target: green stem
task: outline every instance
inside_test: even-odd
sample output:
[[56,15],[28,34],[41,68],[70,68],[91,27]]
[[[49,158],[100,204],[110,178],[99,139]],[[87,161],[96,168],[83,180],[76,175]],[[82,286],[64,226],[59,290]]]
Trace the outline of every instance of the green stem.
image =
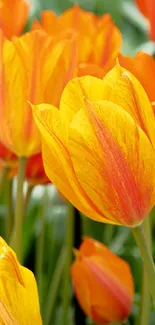
[[45,189],[42,200],[39,213],[39,232],[37,237],[36,248],[36,260],[35,271],[38,287],[39,295],[40,299],[42,295],[42,271],[44,252],[44,239],[45,221],[45,210],[47,206],[48,202],[48,195],[46,190]]
[[10,168],[6,165],[4,165],[1,173],[0,182],[0,196],[2,193],[3,189],[6,182],[9,169]]
[[28,185],[27,191],[25,197],[24,209],[25,215],[27,210],[27,208],[29,203],[30,197],[31,199],[32,192],[34,188],[34,186],[29,184]]
[[68,325],[68,317],[69,311],[68,313],[70,302],[70,298],[71,300],[70,293],[70,268],[72,260],[72,252],[74,236],[74,207],[70,204],[72,203],[68,203],[68,210],[66,236],[66,258],[64,270],[63,284],[62,301],[62,311],[61,324],[64,325]]
[[24,204],[24,199],[23,186],[25,178],[26,162],[26,158],[24,157],[19,157],[19,167],[18,171],[17,188],[16,198],[15,213],[14,233],[14,240],[13,247],[15,251],[20,262],[22,262],[22,230],[23,224]]
[[[150,305],[151,303],[150,291],[148,285],[148,280],[146,272],[144,268],[143,269],[142,287],[141,298],[140,315],[139,319],[139,323],[140,325],[144,325],[149,324]],[[151,254],[152,248],[152,244],[151,231],[150,220],[148,216],[144,221],[143,224],[143,228],[148,245],[150,252]]]
[[44,321],[44,325],[50,325],[52,322],[52,320],[55,308],[57,298],[59,291],[60,283],[63,272],[66,254],[65,250],[66,249],[62,248],[54,273],[51,280],[46,301],[45,309],[44,314],[45,316]]
[[13,181],[12,179],[8,179],[7,190],[7,205],[8,211],[7,209],[6,225],[6,235],[7,241],[9,241],[11,234],[13,226],[13,210],[12,193]]
[[155,269],[154,264],[151,253],[150,252],[149,246],[147,242],[143,227],[142,225],[132,229],[133,234],[138,247],[140,251],[144,266],[147,276],[147,283],[153,299],[154,306],[155,308]]

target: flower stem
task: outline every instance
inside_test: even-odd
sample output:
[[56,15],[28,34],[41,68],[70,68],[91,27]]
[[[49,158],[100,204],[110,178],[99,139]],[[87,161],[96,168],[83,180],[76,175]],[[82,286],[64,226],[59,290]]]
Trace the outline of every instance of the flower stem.
[[[44,244],[45,228],[45,224],[46,210],[48,203],[48,194],[45,188],[44,193],[42,198],[41,205],[39,211],[39,231],[37,236],[36,245],[36,260],[35,271],[38,287],[39,295],[41,301],[42,291],[42,272],[44,253]],[[42,300],[41,302],[41,307],[42,305]]]
[[63,247],[60,253],[54,273],[51,280],[49,288],[45,306],[45,310],[43,314],[45,315],[44,321],[44,325],[49,325],[51,324],[53,320],[53,316],[56,302],[59,291],[59,289],[60,283],[64,268],[66,253],[64,247]]
[[69,311],[68,313],[70,301],[71,297],[70,296],[70,268],[72,260],[72,250],[73,246],[74,230],[74,208],[71,203],[68,202],[68,210],[66,234],[66,259],[64,269],[63,285],[62,300],[62,316],[61,320],[62,320],[61,324],[64,325],[68,325],[68,317]]
[[26,162],[26,158],[24,157],[19,157],[19,166],[17,184],[16,202],[15,209],[15,215],[14,232],[14,236],[13,247],[15,251],[20,262],[22,262],[22,230],[23,224],[24,204],[24,199],[23,186],[25,178]]
[[[149,324],[150,305],[151,303],[150,291],[148,285],[148,281],[146,272],[143,266],[143,273],[142,284],[141,301],[140,312],[139,323],[140,325],[144,325]],[[148,245],[148,246],[151,253],[152,247],[151,228],[150,223],[150,218],[148,217],[144,220],[143,224],[143,228]]]
[[155,268],[151,253],[150,252],[149,247],[144,230],[142,225],[132,229],[133,234],[138,247],[140,251],[144,266],[147,276],[147,283],[153,299],[154,306],[155,308]]
[[34,188],[34,186],[29,184],[28,185],[27,191],[25,196],[24,211],[26,215],[28,205]]
[[7,188],[7,208],[8,208],[6,220],[6,235],[7,241],[9,241],[11,234],[13,226],[13,210],[12,193],[13,181],[12,179],[8,179]]
[[2,193],[3,189],[6,182],[9,169],[10,168],[6,165],[4,165],[1,173],[0,180],[0,196]]

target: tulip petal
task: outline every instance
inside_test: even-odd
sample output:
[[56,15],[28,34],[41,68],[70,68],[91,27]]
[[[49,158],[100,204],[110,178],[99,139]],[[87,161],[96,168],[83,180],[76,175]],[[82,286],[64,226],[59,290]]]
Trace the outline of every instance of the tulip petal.
[[6,325],[19,325],[19,323],[13,318],[12,317],[7,310],[3,303],[0,300],[0,320],[1,324]]
[[120,51],[122,43],[122,36],[120,31],[114,24],[110,15],[109,14],[105,14],[100,18],[99,23],[99,27],[97,30],[93,48],[93,52],[91,56],[90,61],[99,65],[102,67],[107,64],[108,61],[113,59],[117,57]]
[[132,307],[134,291],[131,271],[128,263],[123,260],[119,257],[111,252],[105,245],[91,238],[85,238],[76,253],[76,258],[71,267],[71,274],[75,292],[76,295],[81,307],[90,318],[97,324],[105,324],[105,325],[121,321],[127,318],[130,313]]
[[[17,260],[16,256],[9,246],[5,242],[1,237],[0,240],[0,271],[1,275],[0,284],[0,302],[4,302],[0,304],[0,309],[2,309],[4,316],[5,314],[5,308],[7,312],[6,316],[11,317],[21,324],[25,325],[30,324],[42,324],[39,307],[39,302],[37,288],[35,279],[33,273],[27,269],[21,266]],[[11,323],[16,325],[16,322]]]
[[[131,72],[140,82],[147,93],[148,97],[149,97],[150,101],[155,101],[155,86],[154,82],[155,76],[155,62],[152,56],[148,54],[141,51],[139,52],[138,52],[134,58],[126,56],[120,55],[119,57],[119,61],[122,67],[123,67]],[[147,75],[146,73],[147,70]]]
[[[97,284],[96,289],[100,290],[101,294],[100,297],[96,294],[95,300],[91,295],[91,302],[92,308],[91,310],[93,319],[97,322],[101,319],[103,322],[108,323],[117,320],[118,318],[121,320],[125,319],[128,315],[131,309],[132,304],[132,300],[131,298],[133,294],[131,295],[128,290],[128,287],[126,283],[121,284],[121,279],[112,272],[112,270],[110,271],[105,267],[103,258],[97,257],[99,258],[93,257],[89,258],[83,257],[83,261],[87,266],[89,270],[95,278]],[[102,297],[102,301],[107,300],[105,303],[106,308],[102,306],[101,310],[101,295]],[[130,277],[129,285],[132,285],[132,278],[129,271],[127,273]],[[124,272],[127,271],[123,267]],[[103,292],[101,289],[103,286]],[[133,292],[133,287],[132,290]]]
[[[60,114],[58,109],[51,105],[43,105],[33,106],[34,116],[35,120],[40,131],[42,136],[43,144],[43,155],[44,167],[47,175],[65,197],[69,199],[81,212],[87,215],[92,219],[99,221],[104,219],[102,212],[98,208],[85,193],[81,186],[78,182],[75,174],[69,152],[67,146],[67,138],[65,134],[65,129],[60,118]],[[107,222],[106,217],[104,222]]]
[[103,77],[105,74],[105,70],[103,68],[96,64],[90,63],[83,63],[79,64],[77,76],[79,77],[83,76],[88,75],[100,78],[104,78]]
[[60,105],[60,112],[61,118],[63,123],[66,128],[66,132],[67,134],[68,127],[72,120],[76,112],[82,108],[83,107],[85,107],[85,96],[87,99],[88,97],[90,101],[96,101],[102,99],[104,99],[104,86],[103,81],[95,77],[89,76],[84,76],[86,77],[76,78],[70,81],[64,90],[61,98]]
[[13,0],[15,1],[9,0],[3,0],[2,6],[0,6],[0,28],[2,29],[5,36],[10,39],[14,36],[19,36],[24,28],[25,27],[29,12],[29,7],[30,7],[27,1],[23,0]]
[[110,102],[104,101],[93,103],[86,101],[86,108],[79,111],[75,116],[71,124],[69,131],[69,149],[75,172],[80,183],[88,196],[92,198],[99,209],[109,220],[118,224],[124,224],[130,226],[134,226],[140,224],[143,219],[151,209],[154,203],[155,188],[154,185],[155,162],[155,155],[151,145],[146,135],[135,123],[131,116],[118,106]]
[[155,121],[152,106],[143,88],[138,80],[129,72],[124,70],[117,64],[105,77],[103,80],[105,88],[104,89],[104,98],[113,102],[119,105],[125,110],[134,118],[135,122],[139,125],[149,138],[151,142],[153,147],[155,148]]
[[95,34],[95,27],[93,23],[94,22],[92,13],[88,12],[86,12],[77,5],[75,5],[70,9],[66,10],[63,14],[60,15],[57,21],[57,32],[61,32],[66,28],[72,29],[78,33],[78,43],[79,61],[82,62],[86,62],[89,56],[92,49],[92,44]]

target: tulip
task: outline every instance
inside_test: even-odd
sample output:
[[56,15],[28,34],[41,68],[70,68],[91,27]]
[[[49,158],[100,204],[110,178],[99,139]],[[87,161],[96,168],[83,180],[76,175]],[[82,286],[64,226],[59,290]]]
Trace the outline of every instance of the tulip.
[[[38,153],[41,151],[41,146],[40,135],[33,118],[29,102],[36,104],[43,102],[51,103],[57,105],[59,102],[61,93],[64,86],[72,77],[76,68],[76,48],[72,59],[70,55],[72,49],[74,53],[74,36],[71,31],[72,37],[68,39],[66,33],[62,39],[49,37],[44,31],[33,31],[11,41],[4,39],[2,34],[0,38],[1,51],[0,86],[1,97],[0,106],[0,141],[12,152],[19,157],[19,166],[17,188],[15,212],[15,233],[13,246],[20,260],[22,259],[21,253],[22,239],[23,205],[24,206],[23,184],[25,179],[26,163],[26,158]],[[59,80],[60,72],[64,72]]]
[[153,206],[155,199],[155,153],[152,146],[155,132],[155,122],[151,104],[143,88],[133,75],[122,68],[118,65],[110,71],[103,80],[88,76],[74,79],[68,83],[62,95],[59,109],[53,106],[44,104],[33,106],[34,117],[41,134],[43,147],[43,160],[46,173],[62,194],[86,216],[97,221],[134,227],[141,224]]
[[[96,75],[95,68],[98,70],[98,64],[100,69],[105,66],[111,58],[116,58],[120,50],[122,42],[122,38],[121,34],[119,30],[114,24],[109,14],[105,14],[100,17],[92,13],[82,10],[77,4],[72,7],[64,12],[58,17],[51,11],[43,11],[41,14],[41,23],[35,20],[32,27],[34,29],[40,29],[45,30],[48,34],[52,35],[59,34],[65,30],[74,30],[78,35],[77,39],[77,43],[79,62],[79,71],[78,75],[80,75],[83,68],[83,75],[87,74],[85,64],[87,65],[87,69],[90,75]],[[98,78],[101,74],[101,69],[99,72]],[[102,77],[105,73],[102,71]]]
[[[57,104],[59,101],[61,93],[65,83],[72,77],[72,71],[68,68],[71,63],[68,52],[72,42],[65,39],[59,41],[50,37],[43,32],[39,31],[35,31],[26,34],[19,38],[15,38],[13,41],[3,40],[1,36],[1,68],[0,81],[1,85],[0,122],[0,138],[3,144],[11,151],[18,156],[23,156],[28,157],[37,153],[41,150],[40,137],[39,133],[33,119],[31,109],[28,100],[35,104],[46,101],[53,104]],[[58,74],[57,68],[60,64],[64,69],[64,77],[62,74],[60,82],[54,83]]]
[[142,14],[148,19],[150,27],[149,25],[149,28],[150,37],[154,42],[155,40],[155,1],[153,0],[136,0],[136,3]]
[[31,271],[20,265],[14,252],[6,243],[0,236],[0,271],[1,275],[0,282],[0,324],[18,325],[22,325],[33,324],[41,325],[42,323],[40,312],[38,294],[36,283],[33,273]]
[[27,0],[1,0],[0,5],[0,27],[2,30],[4,35],[9,39],[10,39],[14,36],[19,36],[22,32],[26,24],[28,18],[29,12],[29,4]]
[[[135,55],[137,56],[133,57],[132,57],[120,55],[119,57],[119,61],[122,66],[126,69],[133,73],[140,82],[145,90],[151,102],[155,102],[155,62],[152,56],[144,52],[140,51]],[[147,75],[146,73],[147,70]]]
[[88,317],[89,317],[97,324],[110,324],[114,322],[120,322],[128,318],[132,307],[134,290],[133,281],[129,264],[114,254],[103,244],[91,238],[84,238],[79,250],[75,252],[76,258],[71,268],[71,275],[76,296],[81,307]]
[[26,179],[28,183],[32,186],[37,185],[44,185],[49,183],[50,181],[46,175],[45,172],[42,159],[42,154],[40,153],[29,158],[27,162],[26,171]]

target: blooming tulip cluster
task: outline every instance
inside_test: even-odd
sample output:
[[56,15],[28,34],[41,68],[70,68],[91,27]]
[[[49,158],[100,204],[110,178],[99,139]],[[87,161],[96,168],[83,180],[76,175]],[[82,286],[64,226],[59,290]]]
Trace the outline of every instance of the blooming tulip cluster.
[[[78,210],[79,224],[81,219],[80,212],[92,220],[107,224],[130,227],[138,244],[146,270],[144,275],[149,277],[148,290],[144,289],[142,301],[149,300],[150,292],[155,305],[155,269],[151,254],[151,243],[147,245],[148,234],[143,224],[150,221],[147,217],[155,204],[155,90],[154,82],[155,76],[155,61],[150,55],[142,52],[137,53],[135,57],[124,56],[121,52],[122,34],[108,13],[98,16],[75,5],[57,17],[51,10],[41,12],[41,21],[33,20],[31,31],[24,33],[31,5],[25,0],[0,0],[0,168],[1,172],[0,193],[4,184],[8,191],[10,179],[17,175],[17,188],[14,205],[11,191],[8,221],[12,217],[8,240],[10,247],[0,236],[0,325],[15,325],[42,324],[37,287],[33,273],[21,265],[23,256],[23,225],[30,192],[25,195],[23,189],[25,180],[28,184],[28,190],[38,185],[54,184],[65,200],[64,204],[68,203],[70,212],[66,228],[67,238],[64,261],[53,276],[54,288],[54,299],[49,299],[53,305],[57,297],[60,269],[64,269],[64,292],[62,302],[64,325],[68,324],[67,317],[70,296],[68,279],[70,267],[74,292],[80,309],[98,325],[109,324],[126,321],[131,312],[134,298],[134,285],[130,267],[127,262],[113,253],[102,243],[92,238],[84,237],[80,247],[73,243],[73,233],[77,231],[75,223],[77,215],[73,215],[74,208]],[[136,0],[137,5],[149,22],[151,39],[155,41],[154,1],[146,1]],[[46,325],[51,324],[47,320],[49,316],[49,309],[44,321]],[[40,221],[40,229],[44,231],[43,216]],[[39,245],[43,244],[44,234],[41,232]],[[72,248],[75,254],[75,259],[71,266]],[[43,259],[41,255],[39,261],[41,270]],[[145,317],[150,313],[145,310]],[[40,292],[40,276],[38,282]],[[40,256],[43,251],[40,246]]]

